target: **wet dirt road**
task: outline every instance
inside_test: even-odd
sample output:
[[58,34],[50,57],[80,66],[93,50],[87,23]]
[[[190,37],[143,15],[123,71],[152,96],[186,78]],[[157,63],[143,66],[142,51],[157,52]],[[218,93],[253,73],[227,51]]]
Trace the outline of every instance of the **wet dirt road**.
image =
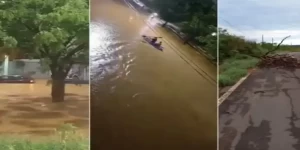
[[293,71],[295,72],[273,69],[267,69],[263,70],[257,70],[245,80],[229,98],[220,105],[219,113],[220,113],[219,127],[220,135],[220,150],[300,150],[300,124],[299,120],[300,110],[300,103],[299,99],[300,95],[300,70]]
[[91,129],[92,149],[107,150],[194,150],[204,149],[207,150],[216,150],[216,97],[217,87],[215,83],[204,75],[200,74],[174,51],[174,47],[164,43],[164,51],[159,51],[141,41],[141,34],[155,35],[155,32],[140,18],[144,18],[124,4],[123,1],[101,0],[91,0],[91,25],[90,32],[91,75],[92,84],[91,91]]

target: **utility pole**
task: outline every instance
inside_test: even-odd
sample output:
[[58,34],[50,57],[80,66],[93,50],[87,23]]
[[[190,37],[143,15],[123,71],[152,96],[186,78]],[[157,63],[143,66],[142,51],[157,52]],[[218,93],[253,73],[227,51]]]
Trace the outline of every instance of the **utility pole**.
[[264,40],[264,35],[262,35],[262,40],[261,44],[263,44]]
[[274,46],[274,38],[272,38],[272,49]]

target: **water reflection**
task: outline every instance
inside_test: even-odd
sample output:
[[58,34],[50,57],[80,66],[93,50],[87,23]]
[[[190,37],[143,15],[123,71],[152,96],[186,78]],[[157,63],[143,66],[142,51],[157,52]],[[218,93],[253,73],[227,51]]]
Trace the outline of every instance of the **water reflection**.
[[[90,46],[91,50],[90,52],[92,69],[91,70],[91,74],[93,77],[92,79],[96,79],[94,77],[102,77],[108,74],[112,74],[115,70],[117,70],[119,66],[117,64],[113,65],[112,64],[119,60],[117,59],[122,59],[122,57],[115,54],[114,53],[119,50],[124,46],[119,43],[115,42],[114,43],[113,31],[112,27],[107,26],[103,24],[97,23],[93,23],[89,26],[93,32],[91,32],[90,37]],[[97,69],[93,68],[96,67]]]
[[[120,79],[122,80],[126,80],[130,73],[130,69],[134,64],[135,57],[132,52],[129,52],[128,49],[130,47],[130,43],[128,39],[124,39],[120,38],[120,31],[113,25],[101,23],[101,21],[97,22],[91,22],[90,27],[91,31],[90,36],[90,51],[91,69],[92,91],[96,93],[101,91],[105,93],[114,93],[117,88],[115,82]],[[105,88],[102,86],[105,85]]]

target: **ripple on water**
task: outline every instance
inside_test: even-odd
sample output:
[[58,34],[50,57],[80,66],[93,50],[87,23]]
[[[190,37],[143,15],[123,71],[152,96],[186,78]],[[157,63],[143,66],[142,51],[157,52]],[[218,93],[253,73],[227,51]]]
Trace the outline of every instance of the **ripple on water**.
[[[122,40],[119,34],[117,29],[111,25],[100,23],[91,22],[90,27],[91,31],[90,36],[90,42],[91,76],[91,81],[92,87],[91,89],[92,93],[98,93],[100,87],[102,91],[103,90],[107,90],[111,92],[115,91],[116,87],[113,83],[120,79],[123,80],[127,78],[130,72],[130,69],[134,62],[135,58],[134,54],[128,51],[130,44],[127,39]],[[104,83],[106,85],[103,87]]]

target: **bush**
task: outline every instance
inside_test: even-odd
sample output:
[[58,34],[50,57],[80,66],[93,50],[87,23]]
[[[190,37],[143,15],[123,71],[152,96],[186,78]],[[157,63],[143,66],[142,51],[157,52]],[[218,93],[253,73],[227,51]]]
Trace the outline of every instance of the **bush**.
[[234,85],[239,79],[243,77],[248,73],[248,69],[255,67],[258,62],[258,59],[250,56],[240,54],[224,61],[221,65],[219,69],[220,69],[219,82],[219,86],[221,87]]
[[219,30],[219,61],[222,62],[227,59],[238,54],[252,55],[256,55],[254,54],[257,53],[257,50],[260,51],[259,46],[255,41],[252,41],[244,39],[244,37],[237,36],[229,34],[226,30],[220,29]]

